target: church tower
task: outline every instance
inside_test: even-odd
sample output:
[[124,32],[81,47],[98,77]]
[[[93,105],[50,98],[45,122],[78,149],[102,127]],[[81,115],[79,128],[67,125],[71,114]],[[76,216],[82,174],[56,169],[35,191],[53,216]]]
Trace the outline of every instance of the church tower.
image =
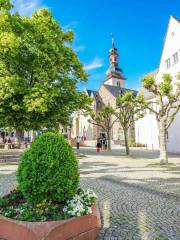
[[118,51],[116,47],[115,46],[114,37],[112,37],[112,47],[109,52],[109,59],[110,65],[108,71],[106,73],[106,81],[105,79],[104,84],[109,85],[121,87],[123,88],[125,85],[125,81],[127,79],[122,76],[122,70],[118,65]]

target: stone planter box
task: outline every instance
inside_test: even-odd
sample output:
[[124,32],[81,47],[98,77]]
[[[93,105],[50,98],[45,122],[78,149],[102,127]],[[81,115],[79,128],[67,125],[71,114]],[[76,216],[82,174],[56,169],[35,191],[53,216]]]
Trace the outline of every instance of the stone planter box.
[[80,217],[75,218],[71,218],[67,220],[54,221],[44,222],[29,222],[17,221],[12,219],[6,218],[0,215],[0,239],[7,240],[95,240],[99,233],[101,226],[100,214],[95,204],[92,208],[92,214],[87,215]]

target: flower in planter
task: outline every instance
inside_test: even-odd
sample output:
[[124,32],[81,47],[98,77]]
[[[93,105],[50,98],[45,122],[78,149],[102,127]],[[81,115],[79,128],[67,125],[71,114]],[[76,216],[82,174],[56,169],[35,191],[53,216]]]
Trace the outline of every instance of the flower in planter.
[[91,206],[94,204],[97,198],[96,194],[93,191],[89,190],[80,190],[79,194],[77,194],[70,200],[68,200],[64,208],[63,207],[63,212],[69,216],[73,217],[74,216],[82,216],[87,214],[91,214],[92,212]]
[[24,221],[45,221],[65,219],[69,217],[81,216],[93,213],[91,208],[97,198],[96,194],[90,190],[79,189],[79,179],[78,162],[71,147],[65,139],[61,135],[52,133],[46,133],[36,139],[32,145],[22,156],[18,169],[17,180],[18,178],[18,188],[0,200],[0,213],[7,217]]

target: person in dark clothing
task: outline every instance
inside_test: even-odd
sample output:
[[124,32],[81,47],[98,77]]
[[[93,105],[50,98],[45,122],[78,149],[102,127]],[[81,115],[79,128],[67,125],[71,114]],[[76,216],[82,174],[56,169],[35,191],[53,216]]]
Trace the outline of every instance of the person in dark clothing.
[[80,139],[77,135],[76,140],[76,146],[78,150],[80,146]]
[[104,147],[106,151],[107,149],[107,140],[105,138],[105,140]]
[[101,150],[101,146],[102,148],[101,141],[99,139],[97,142],[96,148],[97,146],[97,150],[95,151],[100,152]]

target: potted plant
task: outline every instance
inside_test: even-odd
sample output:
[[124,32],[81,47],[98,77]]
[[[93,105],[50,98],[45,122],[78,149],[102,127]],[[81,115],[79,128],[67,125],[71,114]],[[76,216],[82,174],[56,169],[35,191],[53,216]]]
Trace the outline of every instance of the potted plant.
[[0,199],[0,239],[17,240],[37,240],[44,239],[48,240],[83,239],[96,239],[100,228],[100,219],[98,210],[94,204],[97,198],[95,194],[90,190],[82,190],[79,186],[79,177],[78,162],[71,147],[62,135],[52,133],[45,133],[37,138],[28,150],[26,150],[22,156],[19,164],[17,173],[18,187],[9,194]]

